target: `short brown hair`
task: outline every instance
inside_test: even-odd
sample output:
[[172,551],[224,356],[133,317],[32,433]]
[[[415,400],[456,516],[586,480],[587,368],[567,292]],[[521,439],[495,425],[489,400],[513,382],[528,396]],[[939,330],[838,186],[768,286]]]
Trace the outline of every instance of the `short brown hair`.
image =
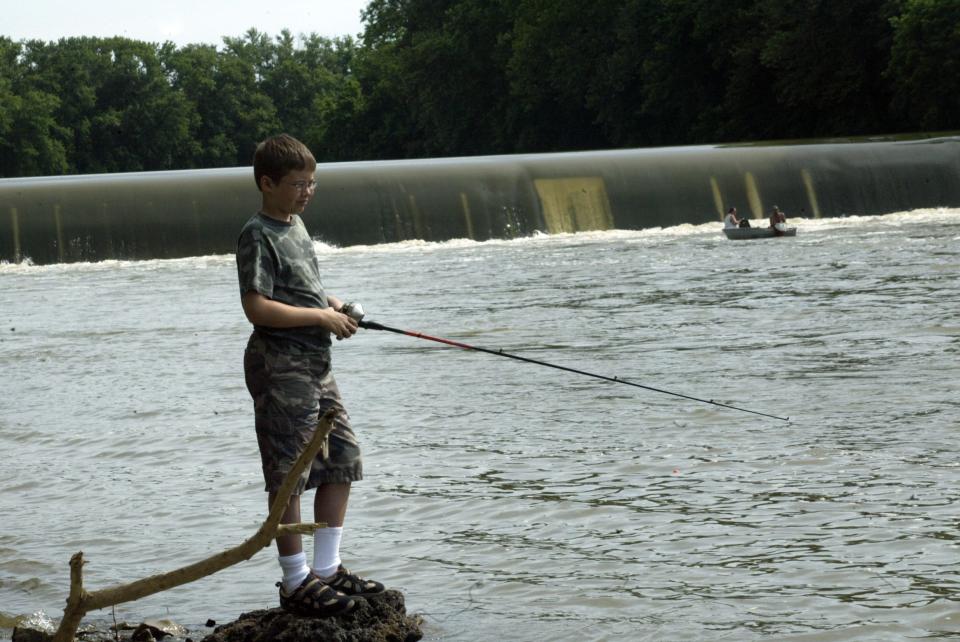
[[291,171],[306,170],[314,171],[316,167],[316,160],[310,151],[302,142],[287,134],[280,134],[266,139],[258,144],[253,157],[254,176],[259,190],[261,178],[266,175],[275,183],[279,183],[282,178]]

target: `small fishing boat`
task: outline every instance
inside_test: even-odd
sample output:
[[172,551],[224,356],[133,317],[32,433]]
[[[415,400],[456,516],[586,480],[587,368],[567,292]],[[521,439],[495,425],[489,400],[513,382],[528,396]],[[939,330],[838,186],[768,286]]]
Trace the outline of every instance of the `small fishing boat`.
[[789,237],[796,236],[797,232],[797,227],[788,227],[781,231],[768,227],[757,227],[743,228],[738,227],[734,228],[724,228],[723,232],[728,239],[735,240],[748,240],[762,238],[771,238],[784,236]]

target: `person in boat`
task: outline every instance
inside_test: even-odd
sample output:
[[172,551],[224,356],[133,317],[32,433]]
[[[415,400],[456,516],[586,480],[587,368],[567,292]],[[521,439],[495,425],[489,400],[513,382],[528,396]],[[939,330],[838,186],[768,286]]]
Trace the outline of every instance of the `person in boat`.
[[737,216],[737,211],[735,207],[730,207],[727,212],[724,218],[724,228],[726,229],[735,228],[739,226],[741,221]]
[[777,232],[782,234],[786,229],[786,218],[784,214],[777,205],[773,206],[769,220],[770,224],[769,226]]
[[742,218],[738,218],[736,207],[730,207],[727,212],[724,218],[724,228],[727,229],[740,227],[741,228],[749,228],[750,226],[749,220],[746,217]]
[[315,531],[312,564],[308,565],[299,533],[275,538],[282,577],[278,585],[281,608],[301,615],[324,617],[349,612],[368,596],[385,591],[383,584],[352,575],[341,563],[340,546],[351,483],[362,479],[361,451],[330,367],[331,334],[345,340],[357,333],[358,321],[347,314],[342,300],[328,293],[323,286],[313,242],[300,216],[315,193],[315,158],[303,143],[283,133],[258,143],[253,160],[254,177],[262,199],[261,209],[248,220],[238,237],[236,259],[243,312],[254,327],[244,354],[244,378],[253,401],[255,425],[265,485],[271,503],[290,469],[316,430],[318,420],[329,409],[335,409],[334,427],[324,452],[317,457],[298,482],[281,521],[285,523],[300,522],[300,494],[316,488],[313,503],[314,520],[328,525]]

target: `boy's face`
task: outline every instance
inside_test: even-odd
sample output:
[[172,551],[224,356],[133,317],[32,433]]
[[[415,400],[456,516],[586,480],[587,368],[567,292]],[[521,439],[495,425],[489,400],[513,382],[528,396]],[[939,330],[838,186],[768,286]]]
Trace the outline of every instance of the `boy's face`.
[[314,172],[310,170],[295,170],[290,172],[277,182],[265,176],[261,178],[261,189],[263,196],[263,208],[266,214],[288,219],[290,215],[302,213],[314,194],[316,184],[314,178]]

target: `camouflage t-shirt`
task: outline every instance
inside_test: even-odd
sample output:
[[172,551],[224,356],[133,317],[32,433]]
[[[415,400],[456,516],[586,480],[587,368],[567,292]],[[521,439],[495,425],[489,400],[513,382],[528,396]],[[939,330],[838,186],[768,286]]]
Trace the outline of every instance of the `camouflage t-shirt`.
[[[236,256],[241,296],[250,290],[255,291],[270,299],[297,307],[322,308],[329,307],[319,271],[319,267],[313,243],[300,217],[294,215],[290,223],[284,223],[258,212],[245,224],[239,236]],[[255,326],[256,330],[280,353],[312,353],[327,350],[331,344],[330,333],[318,326],[283,328]]]

